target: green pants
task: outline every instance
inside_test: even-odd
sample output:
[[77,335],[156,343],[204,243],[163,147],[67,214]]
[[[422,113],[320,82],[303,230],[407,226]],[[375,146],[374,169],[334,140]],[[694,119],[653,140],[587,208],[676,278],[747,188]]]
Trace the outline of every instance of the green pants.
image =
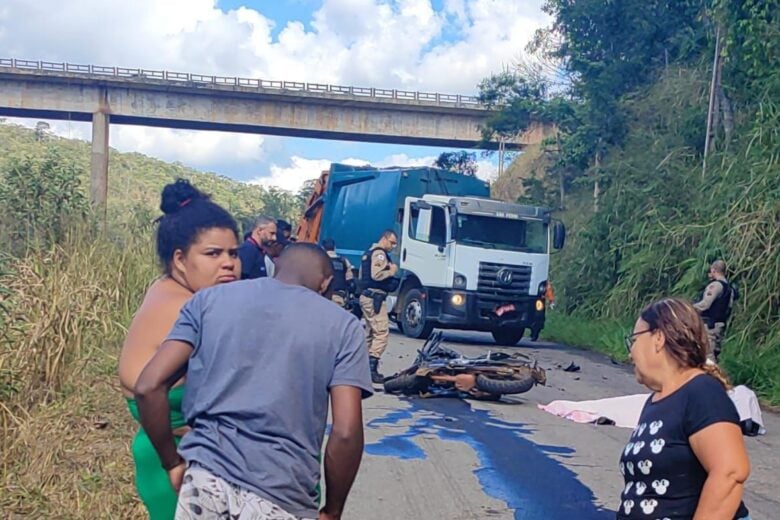
[[[167,471],[163,469],[158,455],[145,431],[141,430],[136,435],[132,444],[132,450],[136,471],[135,481],[138,494],[148,511],[150,520],[170,520],[174,518],[177,502],[177,496],[170,482]],[[175,437],[177,446],[181,438]]]
[[[139,429],[132,443],[131,449],[135,465],[135,481],[138,494],[148,511],[150,520],[173,520],[177,503],[177,496],[171,485],[167,471],[163,469],[158,455],[144,429]],[[170,389],[168,396],[171,427],[175,429],[187,425],[180,409],[185,389],[184,385]],[[131,414],[136,420],[140,421],[137,405],[134,399],[127,399],[128,408]],[[177,446],[182,438],[175,437]]]

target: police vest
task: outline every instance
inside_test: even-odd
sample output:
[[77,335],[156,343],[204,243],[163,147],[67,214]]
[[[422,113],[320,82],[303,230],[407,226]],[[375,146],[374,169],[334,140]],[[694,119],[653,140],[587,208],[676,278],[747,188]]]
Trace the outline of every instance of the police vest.
[[346,291],[347,287],[346,273],[347,267],[345,260],[341,257],[331,258],[334,275],[333,279],[331,283],[331,287],[334,292]]
[[372,258],[375,251],[381,250],[387,255],[388,261],[390,261],[390,257],[388,253],[381,248],[377,247],[366,251],[361,258],[360,278],[361,286],[361,290],[374,289],[386,292],[392,292],[397,286],[397,280],[392,277],[381,281],[374,280],[371,275],[371,270]]
[[731,313],[732,295],[732,289],[729,283],[724,280],[715,280],[722,285],[722,292],[712,303],[709,309],[703,311],[701,315],[707,321],[714,323],[726,323]]

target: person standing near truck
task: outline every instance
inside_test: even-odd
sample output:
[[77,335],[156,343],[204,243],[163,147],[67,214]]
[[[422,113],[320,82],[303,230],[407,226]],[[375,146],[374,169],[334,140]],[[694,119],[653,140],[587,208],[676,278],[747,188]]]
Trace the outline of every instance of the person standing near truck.
[[369,353],[369,358],[372,382],[379,385],[384,381],[384,377],[378,370],[380,359],[387,346],[389,337],[389,321],[387,305],[385,301],[389,292],[395,290],[397,283],[395,276],[398,270],[397,264],[393,263],[388,253],[397,246],[398,241],[397,236],[393,230],[385,230],[378,242],[373,244],[362,256],[359,274],[361,289],[359,301],[366,323],[366,340]]
[[252,279],[266,277],[269,275],[266,261],[267,249],[276,239],[276,220],[270,217],[264,216],[258,216],[255,221],[251,233],[246,237],[245,241],[240,247],[238,252],[241,263],[241,279]]
[[707,333],[710,343],[710,356],[717,364],[720,353],[727,321],[730,315],[735,295],[733,288],[726,278],[726,263],[721,260],[716,260],[709,268],[708,276],[711,281],[704,290],[700,299],[694,306],[700,314],[707,327]]
[[322,241],[322,246],[331,260],[332,265],[334,272],[334,277],[331,284],[331,300],[343,308],[346,308],[350,294],[354,292],[354,276],[351,265],[347,258],[338,255],[335,251],[335,242],[332,238],[328,238]]

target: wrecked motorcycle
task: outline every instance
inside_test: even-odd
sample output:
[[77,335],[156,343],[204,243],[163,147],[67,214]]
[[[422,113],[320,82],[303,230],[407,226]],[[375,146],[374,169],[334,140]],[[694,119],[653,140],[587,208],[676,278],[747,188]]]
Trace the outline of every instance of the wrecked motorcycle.
[[411,367],[385,378],[384,387],[385,393],[401,393],[407,395],[431,396],[456,393],[463,397],[471,397],[483,399],[498,399],[501,395],[525,393],[538,384],[544,385],[546,381],[546,373],[538,364],[529,357],[518,353],[511,355],[500,352],[489,352],[485,355],[471,358],[465,357],[458,352],[442,345],[442,332],[436,332],[429,337]]

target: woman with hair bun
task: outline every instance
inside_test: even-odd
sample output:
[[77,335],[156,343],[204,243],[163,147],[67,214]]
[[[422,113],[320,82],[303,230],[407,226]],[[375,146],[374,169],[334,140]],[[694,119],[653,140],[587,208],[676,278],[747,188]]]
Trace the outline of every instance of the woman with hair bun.
[[738,413],[727,393],[729,382],[718,366],[707,361],[709,342],[703,321],[690,303],[674,298],[665,298],[648,305],[640,314],[631,333],[626,336],[626,346],[634,365],[637,380],[654,392],[646,401],[638,423],[620,457],[620,469],[625,481],[617,518],[719,519],[724,520],[749,519],[748,511],[742,501],[744,485],[751,470],[739,423]]
[[[230,214],[185,180],[179,179],[163,188],[160,205],[163,215],[158,221],[156,248],[162,274],[149,288],[131,323],[120,355],[118,371],[120,383],[131,413],[139,421],[138,411],[134,397],[134,387],[141,372],[170,331],[186,301],[199,290],[218,284],[237,280],[241,274],[237,251],[239,245],[237,224]],[[136,471],[136,488],[152,520],[169,520],[174,518],[177,497],[170,483],[168,472],[178,468],[163,468],[155,450],[143,429],[139,429],[132,443],[132,450]],[[174,385],[169,394],[170,418],[177,441],[187,430],[181,411],[181,404],[184,388],[182,379]]]

